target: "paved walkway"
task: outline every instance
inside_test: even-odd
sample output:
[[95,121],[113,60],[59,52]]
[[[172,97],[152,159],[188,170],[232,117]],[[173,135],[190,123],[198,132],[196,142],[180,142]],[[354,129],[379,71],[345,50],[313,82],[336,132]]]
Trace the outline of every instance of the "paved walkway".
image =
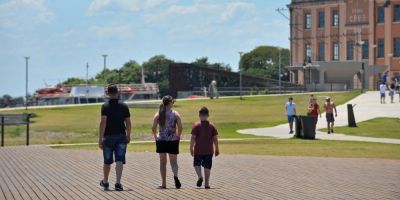
[[[395,99],[397,101],[393,104],[390,104],[388,98],[386,100],[386,104],[380,104],[379,99],[379,92],[374,91],[364,93],[344,104],[337,107],[338,115],[335,122],[335,126],[348,126],[347,109],[347,104],[351,104],[355,105],[354,110],[355,118],[357,122],[360,122],[379,117],[387,117],[400,118],[400,104],[397,95]],[[337,133],[329,135],[324,132],[317,131],[316,138],[320,139],[331,140],[361,141],[400,144],[400,139],[375,138],[346,135]],[[287,123],[273,127],[267,128],[261,128],[238,130],[239,133],[244,134],[249,134],[263,136],[270,136],[278,138],[291,138],[293,135],[288,134],[289,129]],[[326,128],[325,114],[322,114],[322,118],[318,119],[317,129]],[[322,108],[325,97],[318,97],[321,108]]]
[[[196,181],[195,173],[191,165],[193,159],[187,154],[179,155],[180,175],[183,186],[180,190],[172,189],[162,190],[156,189],[159,183],[158,158],[155,153],[128,153],[123,180],[126,191],[120,192],[111,191],[107,192],[101,190],[98,184],[101,174],[102,157],[100,151],[58,150],[45,147],[6,147],[0,149],[0,199],[71,199],[75,200],[84,199],[228,199],[390,199],[400,199],[400,161],[376,159],[353,159],[297,157],[261,156],[233,155],[222,155],[214,160],[214,168],[212,173],[211,190],[197,189],[194,185]],[[170,171],[168,168],[168,185],[171,189],[173,185]],[[111,184],[115,179],[113,170],[110,179]]]

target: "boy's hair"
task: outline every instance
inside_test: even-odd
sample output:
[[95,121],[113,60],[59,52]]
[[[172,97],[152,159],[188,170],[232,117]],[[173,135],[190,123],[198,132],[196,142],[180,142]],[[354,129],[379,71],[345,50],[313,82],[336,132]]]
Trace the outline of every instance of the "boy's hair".
[[209,115],[209,111],[207,107],[203,106],[199,111],[199,115]]
[[118,89],[116,85],[109,85],[107,89],[107,93],[110,95],[114,95],[118,94]]
[[293,100],[293,97],[290,97],[287,99],[292,100]]

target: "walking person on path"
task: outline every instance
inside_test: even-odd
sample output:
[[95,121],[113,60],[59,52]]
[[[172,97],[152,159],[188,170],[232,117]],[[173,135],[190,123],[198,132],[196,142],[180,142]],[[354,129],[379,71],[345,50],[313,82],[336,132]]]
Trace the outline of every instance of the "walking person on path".
[[[327,125],[328,133],[328,134],[333,133],[334,133],[333,127],[334,125],[335,117],[337,117],[337,111],[335,103],[331,101],[330,97],[327,97],[324,106],[326,114]],[[333,113],[334,111],[335,113],[335,114]]]
[[[211,172],[213,155],[217,156],[219,155],[218,136],[218,131],[212,123],[208,121],[209,111],[206,107],[202,107],[199,112],[200,121],[195,123],[192,129],[191,135],[190,148],[190,152],[194,159],[193,163],[198,179],[196,183],[197,187],[201,187],[203,182],[202,170],[201,167],[204,166],[205,184],[205,189],[210,189],[209,181]],[[214,149],[214,144],[215,146],[215,152]]]
[[154,138],[156,142],[156,151],[159,155],[160,161],[160,170],[162,181],[162,183],[159,189],[166,189],[166,176],[167,154],[168,154],[172,171],[174,176],[175,186],[178,190],[181,186],[181,183],[178,177],[178,169],[177,156],[179,153],[179,146],[180,140],[182,133],[183,128],[180,116],[178,112],[172,109],[174,102],[173,98],[170,96],[165,96],[162,100],[162,104],[160,105],[160,109],[155,115],[153,121],[152,130]]
[[107,92],[110,98],[109,101],[103,104],[101,110],[101,116],[99,140],[99,148],[103,150],[104,165],[103,166],[103,179],[100,183],[100,186],[107,190],[109,189],[108,179],[111,167],[111,165],[114,161],[113,157],[115,157],[116,166],[115,168],[116,172],[116,176],[115,191],[122,191],[123,187],[121,181],[123,166],[126,162],[125,157],[127,146],[130,141],[131,131],[131,127],[130,114],[129,109],[127,105],[118,101],[118,88],[114,85],[110,85],[107,90]]
[[285,111],[288,121],[290,130],[289,134],[293,134],[293,123],[294,119],[296,116],[296,105],[293,101],[293,98],[291,97],[289,97],[288,101],[285,105]]
[[389,86],[389,94],[391,101],[391,103],[394,103],[395,87],[396,89],[395,83],[392,81]]
[[386,88],[386,86],[384,82],[382,82],[379,87],[380,89],[380,102],[381,104],[385,104]]
[[311,102],[309,105],[308,112],[308,116],[316,117],[315,118],[315,125],[317,124],[318,120],[318,114],[321,118],[321,113],[319,105],[316,98],[314,97],[312,97]]

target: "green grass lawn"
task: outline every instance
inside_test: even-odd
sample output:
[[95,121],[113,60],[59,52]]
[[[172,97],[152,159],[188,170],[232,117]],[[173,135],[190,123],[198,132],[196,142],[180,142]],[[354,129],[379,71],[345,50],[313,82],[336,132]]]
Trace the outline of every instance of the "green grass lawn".
[[[325,157],[365,158],[398,159],[400,159],[400,145],[394,144],[373,143],[363,142],[340,141],[318,140],[283,139],[258,139],[251,140],[235,141],[220,141],[220,151],[222,156],[225,154],[243,154],[262,155],[285,156],[302,156]],[[147,143],[143,144],[130,144],[127,151],[136,152],[155,152],[155,143]],[[97,145],[86,145],[84,146],[66,146],[52,147],[59,149],[68,149],[91,150],[99,149]],[[180,151],[187,153],[189,149],[189,142],[181,142]]]
[[[370,120],[358,123],[357,122],[357,127],[349,127],[345,126],[339,127],[335,127],[334,130],[335,132],[350,135],[370,137],[383,138],[389,138],[400,139],[400,118],[375,118]],[[326,129],[321,129],[321,130],[326,132],[328,130]]]
[[[289,96],[254,96],[252,97],[247,97],[243,100],[236,98],[229,98],[214,100],[177,101],[174,108],[180,113],[183,120],[185,139],[189,137],[192,124],[197,120],[198,109],[202,106],[207,106],[210,110],[210,119],[217,126],[221,138],[232,138],[255,137],[257,136],[244,135],[238,134],[235,130],[247,128],[268,127],[277,125],[286,122],[283,106]],[[37,144],[73,143],[84,142],[93,142],[97,141],[97,133],[100,116],[100,105],[86,105],[88,106],[65,107],[41,109],[30,109],[29,112],[37,113],[37,117],[32,119],[31,130],[31,144]],[[151,125],[153,116],[158,110],[154,108],[132,108],[131,111],[133,127],[133,135],[135,139],[145,140],[150,139]],[[6,128],[5,145],[24,144],[25,130],[24,126],[17,127],[11,126]],[[343,93],[332,93],[314,94],[319,98],[319,102],[322,103],[325,96],[330,95],[337,104],[342,104],[355,97],[361,93],[357,92],[345,92]],[[305,114],[307,108],[308,94],[293,95],[297,108],[299,114]],[[26,110],[1,112],[0,113],[22,113]]]

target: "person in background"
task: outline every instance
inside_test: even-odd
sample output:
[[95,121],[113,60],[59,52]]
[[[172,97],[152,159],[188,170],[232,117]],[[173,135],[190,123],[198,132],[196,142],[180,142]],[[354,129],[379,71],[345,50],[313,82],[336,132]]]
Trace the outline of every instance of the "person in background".
[[321,117],[321,113],[319,105],[316,98],[314,96],[311,100],[311,103],[309,105],[308,112],[308,116],[316,117],[315,118],[315,124],[317,124],[318,120],[318,114],[320,118]]
[[[178,166],[177,157],[179,153],[179,144],[183,129],[181,118],[178,112],[172,109],[174,102],[173,98],[170,96],[164,96],[158,112],[155,115],[153,121],[152,130],[154,139],[156,142],[156,151],[159,155],[160,161],[160,172],[162,180],[162,183],[159,189],[166,189],[166,176],[167,154],[168,154],[170,162],[171,167],[174,175],[175,186],[178,190],[181,186],[181,183],[178,177]],[[157,127],[159,128],[157,132]]]
[[386,88],[386,86],[384,82],[382,82],[379,87],[380,89],[380,102],[381,104],[385,104]]
[[391,103],[394,103],[395,87],[396,87],[394,81],[392,81],[389,86],[389,94],[391,101]]
[[[328,130],[328,134],[335,132],[333,130],[333,129],[335,118],[336,116],[337,118],[337,111],[335,103],[331,101],[330,97],[327,97],[324,106],[326,114],[327,126]],[[335,114],[333,113],[334,111],[335,113]]]
[[396,83],[398,83],[396,85],[397,91],[399,95],[399,103],[400,101],[400,83],[399,79],[396,79]]
[[217,99],[219,98],[219,94],[217,86],[217,82],[214,80],[210,83],[209,88],[209,93],[210,99],[216,98]]
[[101,116],[99,140],[99,148],[103,150],[104,163],[103,168],[103,174],[104,176],[99,185],[105,189],[103,190],[108,190],[109,186],[108,179],[112,163],[114,162],[113,157],[115,157],[116,166],[115,168],[116,172],[116,176],[115,191],[122,191],[124,186],[120,183],[122,175],[123,168],[123,164],[125,164],[125,157],[127,146],[130,143],[131,129],[130,113],[127,105],[118,101],[119,92],[117,86],[111,84],[106,91],[110,98],[109,101],[103,104],[101,110]]
[[289,134],[293,134],[293,123],[294,119],[296,116],[296,105],[293,101],[293,98],[291,97],[289,97],[288,101],[285,105],[285,111],[288,121],[290,130]]
[[383,76],[382,77],[382,82],[386,87],[387,88],[388,88],[387,81],[388,71],[385,71]]
[[[190,148],[190,152],[194,159],[193,163],[198,179],[196,184],[198,188],[202,186],[203,179],[201,167],[204,166],[205,184],[205,189],[210,189],[209,181],[211,172],[212,164],[212,159],[213,155],[217,156],[221,153],[219,152],[218,139],[218,131],[212,123],[208,121],[209,111],[206,107],[202,107],[199,111],[199,115],[200,121],[195,123],[192,129],[191,135]],[[215,152],[214,149],[214,144],[215,146]]]

